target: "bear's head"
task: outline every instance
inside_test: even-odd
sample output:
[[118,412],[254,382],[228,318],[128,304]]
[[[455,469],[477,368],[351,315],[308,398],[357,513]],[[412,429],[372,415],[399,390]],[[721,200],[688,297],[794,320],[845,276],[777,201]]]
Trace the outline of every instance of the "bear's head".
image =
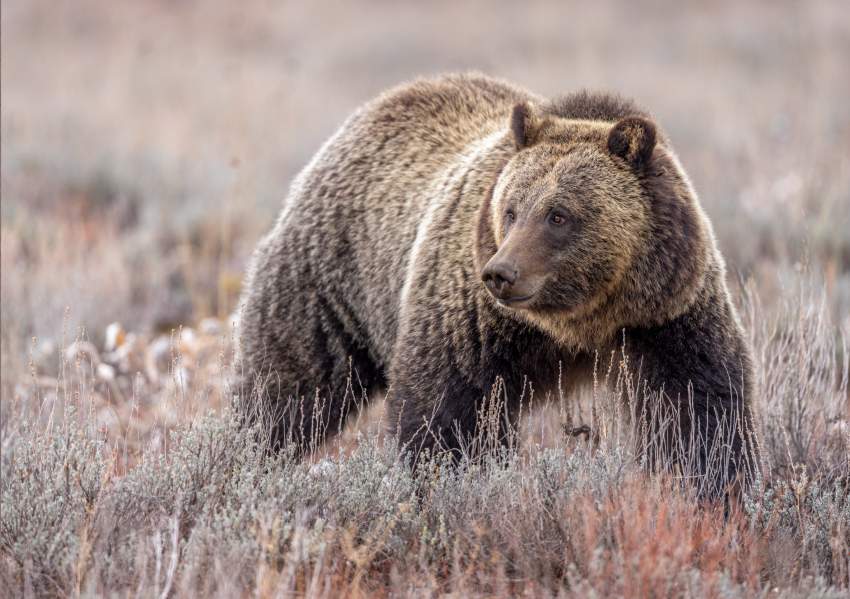
[[504,166],[480,212],[475,243],[475,263],[485,288],[500,307],[543,328],[568,345],[590,349],[608,340],[622,327],[656,325],[680,315],[692,304],[704,280],[707,267],[716,255],[710,227],[674,154],[659,137],[654,122],[643,116],[626,116],[613,121],[568,119],[537,110],[524,102],[514,108],[509,129],[516,150]]

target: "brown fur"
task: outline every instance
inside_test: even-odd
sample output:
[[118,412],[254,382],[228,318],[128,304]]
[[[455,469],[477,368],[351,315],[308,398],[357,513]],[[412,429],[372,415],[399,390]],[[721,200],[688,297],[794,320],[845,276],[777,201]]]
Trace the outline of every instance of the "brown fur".
[[[724,268],[707,219],[667,139],[645,112],[616,96],[581,93],[550,102],[506,83],[473,74],[414,82],[386,93],[353,114],[296,179],[274,230],[261,241],[250,266],[241,322],[240,345],[249,385],[258,382],[259,401],[277,411],[274,439],[322,437],[348,415],[345,381],[351,371],[367,390],[388,387],[390,423],[415,452],[437,444],[457,450],[475,430],[477,409],[497,378],[503,380],[509,398],[516,398],[526,377],[539,387],[554,383],[563,365],[569,382],[580,383],[595,352],[607,352],[623,343],[646,381],[674,403],[692,400],[699,410],[682,428],[713,440],[723,415],[750,422],[751,361],[724,283]],[[754,448],[746,432],[735,432],[732,464],[716,481],[721,486],[753,465]],[[533,295],[510,306],[521,290]]]

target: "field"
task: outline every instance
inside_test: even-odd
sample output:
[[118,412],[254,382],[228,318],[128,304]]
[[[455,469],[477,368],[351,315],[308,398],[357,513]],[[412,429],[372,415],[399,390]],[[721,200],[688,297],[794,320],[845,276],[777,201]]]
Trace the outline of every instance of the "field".
[[[124,2],[7,0],[2,5],[0,364],[0,589],[3,596],[305,596],[846,597],[850,587],[850,96],[850,5],[844,1],[648,3],[497,2],[369,3],[303,2]],[[438,460],[414,475],[404,463],[383,420],[382,398],[356,398],[371,403],[338,437],[301,460],[265,454],[234,415],[228,382],[234,365],[234,321],[244,265],[259,237],[270,228],[291,179],[353,108],[385,88],[420,75],[472,69],[503,77],[550,96],[582,88],[617,90],[649,108],[669,134],[711,220],[758,365],[756,405],[765,476],[747,496],[729,507],[702,502],[673,475],[647,476],[620,410],[627,388],[598,386],[575,397],[534,398],[518,430],[519,451],[455,469]],[[591,436],[565,436],[564,426],[589,425]]]

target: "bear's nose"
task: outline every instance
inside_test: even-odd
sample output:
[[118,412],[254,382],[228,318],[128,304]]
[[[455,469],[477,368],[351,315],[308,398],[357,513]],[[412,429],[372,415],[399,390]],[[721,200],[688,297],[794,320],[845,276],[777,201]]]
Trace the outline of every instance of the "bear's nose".
[[494,264],[488,264],[484,269],[482,273],[482,279],[486,286],[496,295],[501,297],[514,285],[518,277],[518,269],[503,262],[498,262]]

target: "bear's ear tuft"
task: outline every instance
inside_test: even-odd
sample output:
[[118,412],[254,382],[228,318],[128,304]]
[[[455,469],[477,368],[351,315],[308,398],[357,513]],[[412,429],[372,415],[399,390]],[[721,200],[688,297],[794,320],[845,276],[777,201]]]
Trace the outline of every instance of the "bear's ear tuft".
[[626,117],[618,122],[611,130],[608,137],[608,148],[611,153],[624,159],[635,169],[641,169],[647,165],[652,155],[656,142],[656,127],[650,120],[640,117]]
[[534,111],[534,107],[529,102],[523,102],[514,106],[511,118],[511,130],[514,137],[517,151],[530,146],[535,142],[542,121]]

